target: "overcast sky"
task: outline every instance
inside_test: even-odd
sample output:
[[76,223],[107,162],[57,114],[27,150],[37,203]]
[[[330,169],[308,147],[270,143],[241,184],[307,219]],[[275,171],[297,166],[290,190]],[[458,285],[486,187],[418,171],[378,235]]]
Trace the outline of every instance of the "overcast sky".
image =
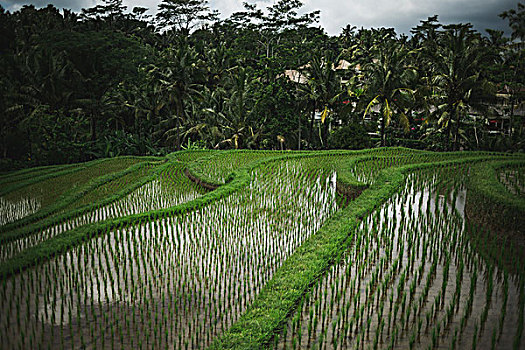
[[[338,35],[347,24],[359,27],[394,27],[398,33],[404,33],[409,34],[411,28],[418,24],[420,20],[436,14],[439,15],[440,23],[462,23],[471,22],[477,30],[483,32],[487,28],[504,30],[509,34],[507,22],[502,20],[497,16],[503,11],[517,7],[517,3],[524,0],[303,0],[305,11],[321,10],[321,16],[320,25],[331,35]],[[93,6],[97,0],[0,0],[0,5],[13,12],[25,4],[33,4],[38,7],[46,6],[50,2],[59,8],[69,8],[77,11],[83,8]],[[231,13],[242,9],[243,1],[260,4],[261,8],[273,4],[275,0],[209,0],[210,7],[219,10],[222,17],[228,17]],[[124,4],[131,8],[135,6],[149,7],[154,13],[161,0],[124,0]]]

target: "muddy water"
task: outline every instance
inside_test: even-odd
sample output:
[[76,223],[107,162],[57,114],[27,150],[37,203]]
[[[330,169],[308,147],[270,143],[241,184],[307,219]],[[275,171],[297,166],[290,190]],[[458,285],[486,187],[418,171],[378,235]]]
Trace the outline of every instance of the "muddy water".
[[525,338],[520,337],[524,297],[523,274],[508,274],[484,260],[470,243],[464,217],[466,192],[463,186],[464,170],[458,169],[458,177],[443,183],[444,174],[420,174],[410,177],[403,192],[395,196],[367,219],[358,230],[353,244],[340,264],[336,264],[310,293],[274,344],[276,348],[316,349],[379,348],[418,349],[425,348],[454,348],[461,349],[482,348],[525,349]]
[[304,174],[300,162],[287,162],[263,172],[254,172],[247,189],[186,215],[126,227],[89,242],[65,254],[9,279],[0,286],[0,336],[8,348],[82,348],[203,348],[236,321],[273,273],[302,242],[319,228],[326,219],[336,211],[335,175],[331,172]]
[[0,226],[4,225],[8,223],[13,222],[22,218],[30,215],[38,211],[41,206],[41,202],[38,198],[30,197],[21,198],[16,200],[10,200],[0,196]]
[[176,171],[170,173],[168,177],[161,177],[146,184],[140,187],[125,197],[115,202],[110,204],[85,213],[85,214],[26,237],[3,244],[0,253],[0,262],[8,259],[22,251],[57,235],[65,231],[71,230],[77,227],[87,224],[128,215],[141,213],[162,208],[168,208],[194,199],[202,195],[203,191],[186,179],[181,168]]

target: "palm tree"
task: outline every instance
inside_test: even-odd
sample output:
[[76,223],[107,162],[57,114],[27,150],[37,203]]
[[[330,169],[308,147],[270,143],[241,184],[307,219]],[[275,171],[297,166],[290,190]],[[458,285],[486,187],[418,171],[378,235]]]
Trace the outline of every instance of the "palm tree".
[[176,149],[180,151],[181,145],[182,126],[187,119],[187,105],[192,103],[192,98],[198,94],[197,84],[199,72],[199,66],[200,62],[194,49],[182,41],[177,47],[170,47],[162,53],[163,65],[153,67],[149,72],[152,79],[156,80],[160,87],[159,92],[163,97],[168,110],[168,115],[166,119],[162,120],[161,125],[168,142],[175,138]]
[[325,118],[331,119],[336,107],[336,102],[342,93],[341,79],[336,69],[339,62],[342,57],[342,52],[336,55],[330,50],[326,50],[323,55],[319,50],[312,55],[311,61],[304,67],[304,74],[307,78],[307,83],[301,87],[301,91],[307,100],[311,110],[310,126],[310,137],[312,142],[314,139],[313,134],[315,115],[316,111],[323,109],[323,122],[325,126],[322,133],[319,125],[319,139],[322,146],[324,146],[324,141],[328,128],[329,122],[324,123]]
[[256,80],[253,76],[251,70],[242,66],[238,66],[231,70],[229,80],[230,96],[226,101],[226,107],[224,115],[225,123],[224,122],[225,134],[230,136],[221,143],[227,142],[232,145],[237,149],[241,144],[253,144],[259,138],[260,133],[254,132],[254,128],[250,124],[249,119],[255,103],[253,96]]
[[200,108],[194,113],[194,117],[190,122],[183,136],[188,140],[191,138],[203,141],[211,148],[217,148],[223,140],[227,139],[224,132],[227,127],[223,123],[228,119],[225,115],[225,102],[227,94],[226,90],[222,87],[218,87],[212,90],[204,86],[201,95],[201,99]]
[[386,145],[385,129],[390,123],[393,116],[397,117],[401,125],[408,131],[409,123],[408,118],[404,112],[400,101],[414,92],[410,87],[412,82],[417,74],[415,69],[410,64],[409,58],[413,52],[408,50],[405,45],[393,40],[386,39],[385,41],[380,41],[373,46],[371,50],[375,58],[363,65],[363,70],[365,77],[364,83],[366,88],[366,92],[369,97],[367,106],[364,112],[365,117],[372,107],[378,103],[381,107],[380,111],[381,117],[381,125],[380,129],[381,141],[382,146]]
[[[446,134],[446,142],[449,148],[457,149],[460,135],[461,124],[472,108],[479,108],[483,106],[479,103],[490,93],[490,85],[482,74],[482,67],[492,59],[488,54],[481,36],[473,31],[471,24],[454,25],[444,26],[444,31],[439,33],[436,49],[432,59],[435,73],[432,80],[432,84],[436,92],[435,98],[436,116],[439,125]],[[449,145],[452,136],[453,144]]]
[[149,80],[139,75],[138,81],[127,84],[120,84],[114,96],[116,101],[119,106],[127,107],[133,118],[133,131],[137,136],[141,141],[151,129],[152,125],[158,125],[160,116],[166,105],[162,91],[162,86],[158,82]]
[[75,69],[64,53],[53,54],[50,50],[37,47],[26,54],[25,60],[20,65],[21,79],[18,91],[11,96],[13,102],[8,110],[11,115],[16,115],[16,122],[21,129],[27,132],[30,150],[47,147],[40,141],[44,135],[55,140],[54,125],[50,120],[51,116],[63,126],[67,124],[65,120],[66,116],[78,101],[74,99],[72,88],[74,84],[80,82],[80,74]]

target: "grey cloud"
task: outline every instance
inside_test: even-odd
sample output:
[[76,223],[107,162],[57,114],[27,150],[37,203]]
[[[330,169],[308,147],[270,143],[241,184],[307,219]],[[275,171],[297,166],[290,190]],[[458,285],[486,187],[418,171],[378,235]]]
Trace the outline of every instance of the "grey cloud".
[[[321,26],[331,35],[339,34],[342,28],[349,24],[359,27],[394,27],[398,33],[410,34],[410,29],[429,16],[438,15],[441,23],[472,23],[476,29],[482,32],[487,28],[503,30],[508,34],[509,30],[507,23],[499,18],[498,14],[511,8],[515,8],[518,0],[373,0],[302,0],[305,4],[305,11],[321,10]],[[46,6],[49,2],[60,8],[70,8],[77,11],[83,8],[93,6],[97,0],[0,0],[0,4],[9,10],[16,10],[24,4],[31,3],[38,7]],[[219,10],[223,18],[236,11],[242,10],[242,0],[209,0],[210,7]],[[124,4],[130,9],[136,6],[148,7],[152,14],[156,13],[157,7],[161,0],[124,0]],[[248,0],[248,2],[257,4],[263,8],[273,3],[273,0]]]
[[15,11],[19,9],[24,5],[31,4],[38,8],[45,7],[49,4],[52,4],[56,7],[60,9],[64,8],[71,9],[75,11],[79,11],[83,8],[92,7],[96,2],[96,0],[30,0],[32,1],[24,0],[2,0],[0,3],[4,8],[10,11]]
[[141,7],[148,8],[150,13],[156,13],[157,8],[158,4],[162,1],[158,0],[124,0],[123,2],[125,6],[127,6],[129,10],[130,10],[135,7]]
[[338,34],[345,25],[349,24],[364,28],[377,27],[394,27],[397,32],[409,34],[410,29],[429,16],[438,15],[441,23],[461,23],[471,22],[477,30],[483,31],[487,28],[504,30],[509,31],[506,23],[498,17],[498,14],[508,9],[516,7],[516,0],[444,0],[440,1],[428,0],[399,0],[395,1],[385,0],[354,0],[350,1],[324,0],[308,0],[309,10],[317,7],[321,9],[321,23],[329,34]]

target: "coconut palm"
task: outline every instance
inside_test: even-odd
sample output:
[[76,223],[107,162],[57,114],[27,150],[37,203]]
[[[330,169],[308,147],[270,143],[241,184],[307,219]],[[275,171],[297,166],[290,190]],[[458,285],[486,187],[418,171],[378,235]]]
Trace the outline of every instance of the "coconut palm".
[[[310,126],[310,140],[314,141],[314,123],[316,111],[322,110],[323,117],[322,122],[325,126],[322,133],[319,126],[319,139],[322,146],[324,146],[324,141],[330,120],[332,119],[336,108],[336,102],[343,92],[341,83],[341,79],[337,70],[335,69],[342,57],[342,52],[336,54],[330,50],[324,52],[318,51],[312,54],[311,61],[303,68],[303,73],[307,78],[307,83],[301,86],[301,90],[307,101],[311,111]],[[327,117],[329,122],[324,123]]]
[[226,101],[225,112],[223,116],[225,122],[223,126],[225,130],[224,134],[229,136],[220,143],[226,142],[232,145],[237,149],[240,145],[245,144],[247,145],[255,143],[261,134],[254,131],[254,129],[250,124],[249,118],[255,103],[253,96],[253,92],[255,88],[256,80],[250,70],[242,66],[238,66],[230,71],[229,84],[230,92],[230,96]]
[[363,65],[363,71],[365,78],[364,83],[368,97],[368,103],[363,115],[366,116],[375,105],[380,105],[381,124],[380,128],[381,144],[386,145],[385,129],[390,123],[393,117],[397,117],[400,124],[407,130],[409,126],[409,121],[401,104],[401,100],[406,99],[407,95],[411,95],[414,91],[410,88],[417,74],[415,68],[411,66],[409,58],[415,52],[409,50],[405,45],[393,40],[385,38],[385,41],[380,41],[372,47],[371,51],[374,58]]
[[225,115],[225,101],[227,94],[224,88],[219,87],[212,90],[204,86],[201,95],[201,102],[194,114],[194,118],[190,122],[183,136],[187,140],[200,140],[205,142],[207,146],[211,148],[218,147],[223,140],[227,139],[224,133],[226,127],[224,123],[227,119]]
[[187,118],[187,105],[192,103],[193,97],[198,95],[197,84],[199,73],[199,61],[195,50],[182,41],[177,47],[170,47],[164,51],[162,55],[163,63],[162,65],[152,67],[149,73],[151,79],[157,81],[160,87],[159,92],[163,97],[168,114],[161,122],[161,129],[168,142],[171,142],[174,138],[177,151],[181,149],[181,136],[183,132],[182,128]]
[[[493,59],[488,55],[481,36],[473,31],[471,24],[443,26],[444,31],[440,32],[437,43],[436,49],[432,58],[435,73],[432,80],[432,84],[436,92],[435,98],[436,118],[438,124],[445,133],[446,141],[449,148],[457,149],[460,135],[461,124],[468,115],[471,109],[482,108],[481,102],[490,94],[491,86],[482,74],[482,67]],[[452,137],[453,145],[449,144]]]

